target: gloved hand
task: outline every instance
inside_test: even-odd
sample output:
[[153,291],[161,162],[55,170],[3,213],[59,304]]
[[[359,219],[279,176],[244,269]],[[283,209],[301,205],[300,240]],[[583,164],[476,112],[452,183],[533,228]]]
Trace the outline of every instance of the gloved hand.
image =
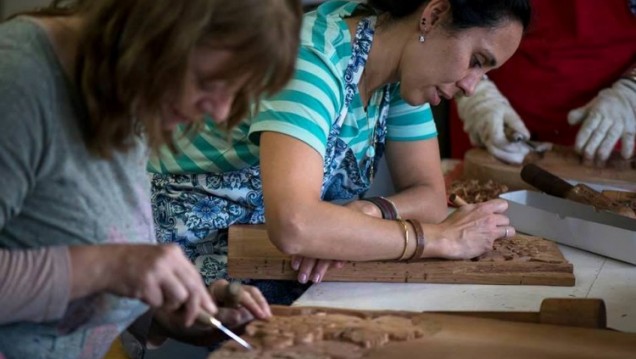
[[530,134],[520,117],[512,107],[507,99],[502,95],[493,82],[487,79],[482,79],[476,87],[475,94],[469,97],[461,96],[456,97],[459,116],[464,124],[464,129],[468,134],[473,145],[486,147],[491,154],[501,160],[509,163],[520,164],[531,149],[524,142],[511,142],[505,135],[506,131],[516,132],[521,135],[523,140],[529,140]]
[[606,161],[620,138],[621,141],[621,154],[623,158],[628,159],[632,157],[634,153],[636,126],[636,83],[628,79],[620,79],[611,87],[600,91],[597,97],[584,106],[571,111],[568,115],[568,122],[572,125],[583,123],[576,137],[575,150],[587,160],[597,160]]

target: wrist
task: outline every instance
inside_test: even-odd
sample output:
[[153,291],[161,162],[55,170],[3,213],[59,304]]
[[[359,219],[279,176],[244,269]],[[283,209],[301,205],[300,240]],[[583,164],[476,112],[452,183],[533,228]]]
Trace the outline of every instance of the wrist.
[[634,83],[636,83],[636,64],[635,64],[624,72],[621,77],[622,79],[626,79],[631,81]]
[[[636,76],[634,79],[630,79],[623,77],[614,83],[611,89],[619,96],[621,97],[623,101],[626,105],[627,109],[631,110],[628,114],[632,116],[631,119],[636,118]],[[603,94],[604,89],[599,95]],[[624,114],[627,115],[627,112]]]
[[421,258],[452,258],[453,254],[452,241],[450,241],[437,230],[438,225],[432,224],[422,224],[422,230],[426,240],[426,244],[422,253]]
[[426,247],[426,242],[423,230],[419,221],[412,219],[397,219],[395,221],[401,229],[403,239],[400,256],[395,260],[402,261],[407,261],[409,262],[418,260],[423,258],[423,254]]
[[104,255],[103,250],[104,246],[84,245],[78,246],[69,246],[69,255],[71,266],[71,291],[70,298],[71,300],[88,296],[89,295],[107,290],[112,276],[111,270],[108,270],[106,262],[110,261],[110,255]]
[[410,221],[408,220],[397,219],[396,221],[400,227],[402,231],[403,242],[401,242],[402,248],[401,255],[396,259],[399,261],[405,261],[410,260],[414,257],[417,250],[417,240],[416,236],[415,229]]

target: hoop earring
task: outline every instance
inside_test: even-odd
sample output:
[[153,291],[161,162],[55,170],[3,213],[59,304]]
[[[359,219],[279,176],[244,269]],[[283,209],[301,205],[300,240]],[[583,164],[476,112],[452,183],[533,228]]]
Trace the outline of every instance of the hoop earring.
[[426,39],[426,36],[424,34],[420,34],[418,38],[419,43],[424,43]]

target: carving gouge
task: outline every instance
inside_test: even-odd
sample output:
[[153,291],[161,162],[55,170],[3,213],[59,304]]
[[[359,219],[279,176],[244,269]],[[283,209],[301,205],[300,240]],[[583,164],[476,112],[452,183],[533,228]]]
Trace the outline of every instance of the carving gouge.
[[508,126],[504,126],[504,132],[506,139],[512,143],[522,143],[526,146],[532,151],[541,154],[551,150],[554,144],[547,142],[539,142],[530,140],[529,138],[519,132],[514,130]]
[[522,142],[533,150],[538,150],[536,144],[531,141],[524,135],[508,126],[504,126],[504,133],[506,137],[507,140],[511,142]]
[[201,313],[197,318],[197,322],[207,325],[211,325],[215,327],[220,330],[229,337],[239,343],[240,345],[248,350],[252,350],[252,346],[239,336],[226,327],[219,321],[214,317],[204,313]]

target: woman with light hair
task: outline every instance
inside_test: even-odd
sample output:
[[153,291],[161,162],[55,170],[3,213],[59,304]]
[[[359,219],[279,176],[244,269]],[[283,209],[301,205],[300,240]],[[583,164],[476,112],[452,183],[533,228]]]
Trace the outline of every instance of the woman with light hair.
[[[81,0],[74,2],[55,1],[50,7],[21,15],[0,24],[0,171],[0,354],[8,358],[101,358],[117,336],[150,307],[155,313],[152,332],[182,335],[202,312],[237,321],[249,315],[264,318],[271,316],[267,302],[256,288],[244,286],[238,296],[243,310],[217,308],[229,283],[220,280],[207,289],[197,271],[177,245],[156,245],[151,212],[149,182],[145,171],[148,153],[166,141],[176,124],[184,123],[198,128],[205,113],[211,115],[220,126],[229,129],[249,111],[249,104],[282,88],[292,75],[298,46],[301,17],[300,0],[200,0],[180,1],[158,0]],[[211,330],[195,330],[199,338],[216,334]]]

